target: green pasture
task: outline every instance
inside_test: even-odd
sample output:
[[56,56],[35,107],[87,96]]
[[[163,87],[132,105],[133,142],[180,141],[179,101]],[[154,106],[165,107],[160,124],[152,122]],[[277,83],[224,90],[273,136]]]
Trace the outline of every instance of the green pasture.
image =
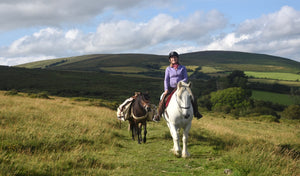
[[[185,66],[187,70],[188,76],[189,76],[194,73],[199,66],[193,65],[185,65]],[[160,70],[165,71],[165,69],[169,66],[167,65],[163,65],[165,66],[161,66],[160,69]]]
[[101,67],[101,71],[102,70],[109,72],[119,72],[130,73],[134,73],[145,72],[149,70],[144,68],[138,67]]
[[243,72],[249,77],[259,78],[266,79],[282,80],[293,81],[300,81],[300,74],[289,73],[273,72],[258,72],[248,71]]
[[293,99],[290,95],[277,93],[268,92],[264,91],[252,90],[252,94],[251,98],[258,100],[262,100],[271,102],[284,105],[289,105],[294,104],[294,100]]
[[192,157],[186,159],[175,157],[170,151],[173,145],[173,141],[164,119],[159,123],[148,122],[147,143],[140,144],[132,140],[127,128],[129,123],[117,121],[115,111],[94,105],[89,101],[75,101],[67,98],[55,97],[48,99],[31,98],[24,94],[18,94],[14,96],[5,96],[5,92],[0,92],[0,175],[105,175],[109,176],[114,175],[184,175],[218,176],[226,175],[224,171],[230,170],[231,175],[238,176],[255,175],[272,176],[276,175],[285,176],[300,175],[300,159],[299,123],[293,122],[268,123],[255,121],[239,120],[234,119],[224,114],[205,114],[201,120],[193,119],[187,147]]
[[224,70],[213,67],[207,66],[202,66],[200,71],[204,73],[208,73],[206,74],[212,73],[216,73],[221,71],[225,71]]
[[256,63],[248,64],[244,63],[234,64],[236,63],[226,64],[218,64],[218,66],[223,68],[223,69],[228,71],[237,70],[249,71],[256,72],[291,72],[294,70],[290,69],[290,70],[284,66],[282,65],[269,64],[271,65],[265,64],[261,64],[258,62]]

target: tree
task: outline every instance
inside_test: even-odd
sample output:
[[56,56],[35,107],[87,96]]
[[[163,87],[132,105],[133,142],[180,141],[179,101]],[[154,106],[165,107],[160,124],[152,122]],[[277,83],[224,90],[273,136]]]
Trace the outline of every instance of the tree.
[[294,100],[295,104],[300,105],[300,88],[296,89],[298,88],[294,88],[292,87],[290,91],[290,94],[291,96]]
[[231,87],[240,87],[244,89],[246,89],[247,88],[248,78],[244,73],[243,71],[235,70],[231,73],[231,74],[226,77],[222,77],[218,79],[217,86],[218,84],[218,89],[225,89]]
[[284,110],[282,114],[284,118],[291,119],[300,119],[300,105],[291,105],[289,106]]
[[231,87],[233,88],[229,88],[222,90],[220,90],[216,92],[212,92],[211,95],[211,100],[210,98],[212,105],[212,109],[218,111],[226,112],[226,113],[230,112],[234,109],[244,109],[251,106],[250,105],[249,95],[246,90],[243,89],[239,87]]

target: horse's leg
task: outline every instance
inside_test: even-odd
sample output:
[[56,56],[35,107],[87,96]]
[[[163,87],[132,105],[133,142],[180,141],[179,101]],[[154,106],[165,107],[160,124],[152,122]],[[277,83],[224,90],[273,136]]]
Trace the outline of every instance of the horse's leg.
[[185,127],[183,132],[183,136],[182,141],[183,139],[183,144],[182,157],[183,157],[185,158],[190,156],[190,155],[187,149],[188,135],[189,131],[191,127],[191,123]]
[[142,139],[141,132],[142,128],[141,130],[142,126],[142,123],[138,123],[137,126],[137,133],[138,139],[138,143],[141,144]]
[[173,125],[170,124],[170,130],[173,140],[174,145],[172,150],[174,154],[178,157],[182,156],[181,155],[181,149],[179,143],[179,129]]
[[130,129],[132,133],[132,139],[134,142],[135,138],[135,133],[134,135],[135,131],[135,126],[134,128],[135,124],[134,126],[133,122],[130,122]]
[[144,135],[143,142],[146,143],[147,127],[147,122],[145,120],[144,125]]

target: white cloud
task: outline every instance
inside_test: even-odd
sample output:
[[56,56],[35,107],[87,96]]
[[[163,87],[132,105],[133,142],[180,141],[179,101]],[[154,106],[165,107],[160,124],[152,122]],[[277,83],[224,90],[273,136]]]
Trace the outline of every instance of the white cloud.
[[19,64],[27,63],[43,60],[52,59],[56,58],[53,56],[49,56],[41,55],[39,56],[32,56],[20,57],[22,56],[16,57],[12,57],[8,59],[3,57],[0,57],[0,65],[4,65],[9,66],[16,65],[16,63]]
[[[224,15],[219,12],[214,10],[206,13],[197,11],[189,15],[176,18],[170,15],[164,14],[159,14],[148,20],[139,22],[127,20],[116,20],[108,22],[101,22],[94,32],[87,33],[75,28],[68,30],[63,30],[57,27],[48,27],[15,40],[11,45],[0,48],[0,65],[14,65],[23,63],[27,61],[34,61],[49,58],[73,56],[94,53],[127,53],[132,52],[144,53],[165,54],[172,50],[176,50],[181,53],[203,50],[233,50],[260,53],[268,54],[286,57],[293,59],[300,59],[300,18],[300,12],[288,6],[284,6],[277,12],[261,16],[260,18],[247,20],[242,23],[233,31],[226,33],[223,32],[228,22]],[[118,8],[128,8],[128,4],[117,4],[117,1],[111,1]],[[66,4],[59,4],[65,7],[71,1],[62,1]],[[93,7],[87,6],[82,9],[89,9]],[[216,36],[216,32],[222,32],[222,33]],[[77,14],[79,10],[74,9]],[[109,4],[110,1],[103,1]],[[134,4],[134,0],[129,2]],[[68,11],[66,13],[70,14],[72,12]],[[92,4],[92,0],[88,1]]]
[[235,32],[230,33],[224,36],[217,38],[207,46],[203,49],[213,49],[230,50],[234,50],[252,52],[268,54],[291,58],[300,61],[300,51],[298,50],[300,47],[300,12],[288,6],[284,6],[277,12],[271,14],[265,15],[257,19],[247,20],[239,25]]
[[[197,40],[216,30],[223,28],[225,24],[223,15],[215,12],[204,13],[196,12],[190,16],[182,19],[177,19],[165,14],[160,14],[151,19],[147,22],[136,22],[124,20],[99,24],[96,32],[85,34],[77,29],[72,29],[68,31],[64,31],[58,28],[46,28],[32,34],[23,37],[13,42],[10,46],[5,49],[0,50],[0,54],[1,54],[8,58],[12,57],[35,56],[42,56],[40,55],[61,57],[73,55],[95,53],[107,53],[138,52],[144,52],[160,44],[171,42]],[[214,25],[210,20],[201,20],[201,19],[217,18],[213,21]]]
[[124,11],[123,15],[127,12],[136,8],[142,8],[147,3],[147,7],[152,6],[160,6],[166,4],[168,4],[170,0],[152,0],[150,1],[144,0],[83,0],[38,0],[2,0],[0,3],[0,16],[3,18],[0,18],[0,31],[4,31],[26,27],[41,26],[59,26],[64,24],[73,23],[82,23],[87,21],[104,12],[109,9],[114,9],[115,13]]

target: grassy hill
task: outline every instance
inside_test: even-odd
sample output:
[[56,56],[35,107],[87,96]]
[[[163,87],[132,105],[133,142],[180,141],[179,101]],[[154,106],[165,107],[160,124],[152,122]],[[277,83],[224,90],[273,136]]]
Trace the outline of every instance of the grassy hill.
[[131,77],[100,72],[85,72],[63,71],[40,69],[28,69],[24,68],[0,66],[0,90],[10,90],[14,89],[22,92],[33,93],[45,92],[51,95],[74,97],[86,97],[99,98],[110,101],[115,101],[120,102],[133,95],[135,91],[140,91],[144,92],[149,91],[153,99],[157,101],[163,87],[161,79],[154,78],[148,77],[150,78]]
[[[269,71],[297,73],[300,72],[300,63],[295,61],[284,58],[261,54],[227,51],[203,51],[201,52],[188,53],[180,55],[180,60],[184,65],[199,66],[208,66],[224,71],[231,71],[237,69],[244,71]],[[94,71],[100,71],[107,67],[130,67],[134,69],[135,67],[148,69],[149,70],[162,68],[160,67],[168,65],[168,57],[160,55],[136,54],[98,54],[93,55],[87,55],[67,58],[63,58],[36,62],[19,65],[19,67],[32,68],[42,68],[58,70]]]
[[177,158],[170,152],[173,142],[165,121],[157,123],[152,122],[148,123],[147,143],[139,145],[136,141],[132,141],[127,129],[127,122],[118,123],[115,112],[106,108],[92,105],[90,101],[74,101],[68,98],[54,97],[47,99],[30,98],[25,94],[20,94],[13,96],[7,96],[7,92],[0,91],[0,175],[200,175],[204,176],[225,175],[223,171],[230,169],[233,175],[241,176],[248,175],[262,175],[267,176],[280,175],[284,176],[299,175],[299,131],[299,123],[290,123],[286,122],[276,123],[270,123],[251,121],[244,119],[235,120],[228,117],[218,118],[216,114],[205,114],[201,120],[193,120],[188,142],[188,147],[191,157],[187,159]]

